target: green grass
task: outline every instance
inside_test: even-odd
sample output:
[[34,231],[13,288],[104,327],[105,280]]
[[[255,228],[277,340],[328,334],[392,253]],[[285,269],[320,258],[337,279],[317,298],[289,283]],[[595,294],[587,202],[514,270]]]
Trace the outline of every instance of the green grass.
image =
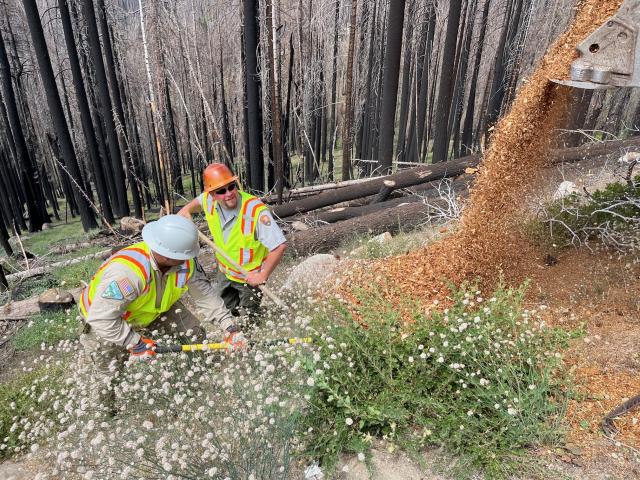
[[104,260],[96,258],[97,259],[89,259],[70,265],[54,269],[51,274],[55,285],[64,287],[66,289],[78,287],[82,286],[82,281],[88,283]]
[[76,318],[77,311],[75,306],[70,308],[68,315],[65,311],[55,312],[42,312],[33,316],[26,325],[21,328],[14,336],[11,342],[14,348],[18,351],[23,351],[37,349],[43,344],[48,345],[55,345],[62,340],[73,339],[78,337],[80,325]]
[[[43,255],[49,252],[53,246],[68,244],[85,241],[93,234],[97,233],[97,230],[84,233],[79,217],[77,217],[67,223],[61,221],[52,223],[50,229],[30,234],[24,234],[28,237],[22,240],[25,249],[37,255]],[[13,250],[19,255],[20,249],[15,240],[13,244],[17,247]]]

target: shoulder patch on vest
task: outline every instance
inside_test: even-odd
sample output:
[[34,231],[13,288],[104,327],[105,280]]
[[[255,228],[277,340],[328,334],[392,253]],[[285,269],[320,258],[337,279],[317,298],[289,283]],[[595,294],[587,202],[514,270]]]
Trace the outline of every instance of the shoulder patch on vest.
[[117,281],[113,280],[107,287],[104,291],[101,296],[102,298],[118,300],[124,300],[124,296],[119,286]]
[[268,214],[262,214],[259,219],[260,223],[261,223],[266,226],[270,226],[271,224],[271,220]]

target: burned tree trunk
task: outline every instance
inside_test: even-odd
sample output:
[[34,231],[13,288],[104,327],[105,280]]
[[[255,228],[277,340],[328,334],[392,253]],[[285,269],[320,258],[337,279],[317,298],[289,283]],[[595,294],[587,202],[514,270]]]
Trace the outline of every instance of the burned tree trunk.
[[352,0],[351,6],[349,38],[349,43],[347,59],[345,96],[344,100],[345,106],[345,115],[343,139],[342,180],[349,180],[351,177],[351,152],[353,140],[353,119],[354,115],[353,84],[353,65],[355,46],[355,31],[357,23],[356,10],[357,12],[357,0]]
[[64,163],[73,184],[73,192],[85,232],[97,227],[96,219],[85,193],[82,189],[84,183],[80,171],[58,91],[41,23],[37,5],[35,0],[23,0],[29,28],[35,51],[53,125],[57,135]]
[[400,228],[407,229],[421,225],[427,220],[430,207],[420,202],[414,202],[351,219],[344,221],[290,234],[286,239],[290,249],[299,256],[305,256],[310,254],[327,252],[337,247],[347,239],[356,235],[369,234],[373,235],[385,232],[396,233]]
[[29,232],[41,231],[42,224],[47,220],[42,214],[42,210],[38,204],[36,191],[42,187],[33,166],[20,121],[15,95],[12,84],[10,68],[4,41],[0,33],[0,80],[2,84],[2,95],[7,111],[9,125],[15,146],[17,160],[20,168],[20,179],[26,202],[29,219]]
[[264,161],[262,153],[262,133],[260,109],[261,102],[260,95],[260,76],[258,70],[258,61],[257,52],[259,40],[258,19],[258,6],[256,0],[243,0],[244,10],[243,16],[244,24],[244,33],[245,83],[247,102],[247,119],[249,148],[246,154],[248,159],[250,186],[253,190],[260,191],[264,189]]
[[109,154],[109,161],[113,175],[113,182],[115,186],[115,211],[117,216],[126,216],[130,213],[126,190],[124,170],[122,164],[122,156],[118,139],[116,126],[114,121],[111,98],[109,93],[107,77],[103,60],[97,23],[93,4],[93,0],[82,0],[83,14],[85,19],[90,56],[94,66],[96,93],[96,101],[105,127]]
[[454,58],[460,20],[460,16],[462,0],[453,0],[449,2],[449,11],[444,44],[443,49],[443,61],[441,69],[436,112],[434,122],[435,130],[433,144],[433,162],[441,162],[447,160],[449,145],[448,124],[455,80],[454,70],[455,64],[447,59]]
[[383,68],[382,109],[380,123],[382,127],[380,131],[378,164],[382,173],[390,173],[392,168],[393,152],[393,144],[395,128],[395,115],[396,111],[400,61],[402,46],[402,36],[404,20],[405,0],[391,0],[389,10],[388,29]]

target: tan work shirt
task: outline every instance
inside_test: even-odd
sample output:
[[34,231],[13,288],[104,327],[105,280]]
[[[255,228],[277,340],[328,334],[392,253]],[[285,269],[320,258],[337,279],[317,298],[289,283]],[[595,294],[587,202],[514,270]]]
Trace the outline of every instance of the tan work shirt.
[[[100,338],[118,345],[125,346],[137,343],[140,339],[140,335],[122,318],[129,304],[140,295],[144,287],[142,280],[128,267],[118,262],[111,262],[104,269],[100,284],[97,288],[86,321]],[[234,324],[231,314],[225,306],[213,285],[208,281],[200,265],[196,262],[194,272],[188,283],[188,291],[203,319],[202,326],[207,333],[215,331],[214,321],[216,321],[221,329],[225,330]],[[164,275],[160,270],[153,255],[150,255],[152,271],[150,288],[156,288],[157,307],[163,298],[166,285],[166,281],[170,273],[181,269],[182,265],[171,267]],[[103,294],[105,290],[112,282],[121,280],[127,278],[134,290],[122,299],[104,298]]]
[[[286,242],[284,234],[268,209],[266,209],[261,212],[259,220],[256,226],[255,239],[262,243],[270,252]],[[215,204],[219,216],[224,240],[228,241],[230,233],[240,215],[240,211],[242,204],[240,198],[236,208],[230,210],[225,208],[219,203]],[[204,199],[204,192],[196,198],[203,209]]]

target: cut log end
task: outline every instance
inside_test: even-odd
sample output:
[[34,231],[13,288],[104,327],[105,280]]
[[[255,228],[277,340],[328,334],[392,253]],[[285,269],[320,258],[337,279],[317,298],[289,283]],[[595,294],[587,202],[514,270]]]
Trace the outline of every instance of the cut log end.
[[74,304],[75,302],[73,295],[68,291],[57,288],[53,288],[46,291],[39,295],[37,303],[41,311],[54,311],[68,308]]

